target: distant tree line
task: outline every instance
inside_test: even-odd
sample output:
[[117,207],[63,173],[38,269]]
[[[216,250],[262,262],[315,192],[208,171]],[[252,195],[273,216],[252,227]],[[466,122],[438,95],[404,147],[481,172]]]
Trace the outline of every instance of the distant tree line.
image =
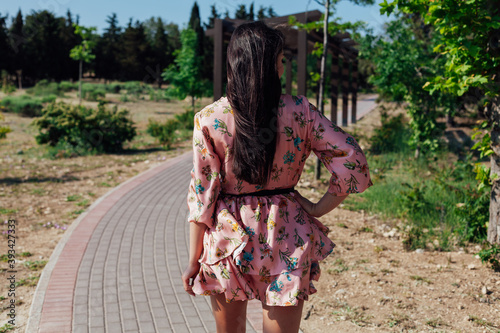
[[[69,9],[65,17],[58,17],[50,11],[42,10],[25,15],[20,11],[10,19],[0,13],[0,70],[11,82],[30,86],[42,79],[59,81],[78,79],[78,62],[70,58],[70,50],[81,42],[81,37],[75,33],[73,24],[79,21],[78,15],[75,19]],[[160,17],[153,17],[143,22],[130,20],[125,27],[120,26],[116,14],[114,13],[107,17],[107,26],[102,34],[95,36],[95,59],[85,68],[85,72],[99,79],[124,81],[135,80],[162,84],[162,71],[174,62],[176,50],[181,48],[180,30],[177,24],[164,22]],[[192,9],[188,27],[195,31],[197,38],[196,55],[203,59],[201,72],[204,79],[211,79],[213,70],[213,41],[205,36],[205,30],[213,28],[215,19],[222,17],[213,4],[208,22],[203,24],[200,18],[198,5],[196,1]],[[255,16],[253,2],[247,10],[246,5],[239,5],[233,18],[248,19],[260,19],[276,15],[272,8],[261,7]],[[227,10],[224,16],[229,17]]]

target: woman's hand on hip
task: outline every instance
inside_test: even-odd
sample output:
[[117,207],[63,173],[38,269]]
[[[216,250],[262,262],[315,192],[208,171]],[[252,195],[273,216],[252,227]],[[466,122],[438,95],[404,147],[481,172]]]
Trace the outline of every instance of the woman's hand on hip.
[[193,263],[191,263],[187,266],[182,275],[182,279],[184,288],[187,293],[193,296],[195,296],[195,294],[192,289],[194,279],[199,272],[200,268],[200,264],[197,262]]
[[294,196],[299,203],[306,212],[311,216],[316,217],[320,217],[328,213],[338,206],[348,195],[342,196],[336,196],[328,192],[327,191],[318,203],[313,203],[307,199],[302,196],[299,192],[295,191]]

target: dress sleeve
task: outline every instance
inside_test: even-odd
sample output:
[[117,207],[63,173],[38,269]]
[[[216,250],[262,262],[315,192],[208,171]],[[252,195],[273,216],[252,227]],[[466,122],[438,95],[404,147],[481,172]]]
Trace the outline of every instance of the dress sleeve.
[[221,165],[219,157],[215,152],[214,147],[214,141],[209,132],[209,129],[205,126],[200,125],[200,114],[196,114],[194,120],[195,125],[193,135],[193,168],[191,172],[191,179],[188,194],[188,204],[190,213],[188,219],[189,222],[205,223],[210,229],[214,222],[214,212],[216,203],[220,188],[220,169]]
[[328,191],[330,193],[337,196],[343,196],[353,193],[361,193],[373,184],[370,177],[368,164],[364,153],[355,139],[320,113],[314,105],[306,101],[306,107],[310,117],[310,131],[311,148],[331,174]]

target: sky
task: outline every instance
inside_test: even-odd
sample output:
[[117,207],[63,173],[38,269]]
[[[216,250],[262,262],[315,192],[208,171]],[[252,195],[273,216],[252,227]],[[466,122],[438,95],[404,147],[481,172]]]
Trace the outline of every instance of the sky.
[[[14,17],[20,8],[24,16],[34,10],[48,10],[59,16],[65,16],[69,8],[74,16],[79,15],[80,25],[97,27],[100,34],[107,25],[105,20],[111,13],[116,13],[120,26],[126,26],[130,19],[144,21],[152,17],[161,17],[163,21],[168,23],[172,22],[178,24],[180,28],[186,27],[195,0],[146,0],[134,1],[112,0],[23,0],[16,1],[11,0],[0,0],[0,15]],[[357,6],[346,0],[342,0],[336,7],[336,16],[340,17],[342,22],[361,20],[367,22],[369,26],[373,28],[376,33],[382,33],[382,24],[390,19],[379,14],[379,5],[374,5],[365,7]],[[278,1],[270,0],[254,0],[254,7],[255,15],[261,5],[265,7],[272,6],[278,16],[282,16],[315,9],[322,10],[322,6],[313,0],[282,0]],[[248,10],[251,1],[239,0],[197,0],[201,18],[204,23],[208,21],[211,5],[215,4],[218,12],[223,15],[227,9],[232,16],[240,4],[246,4]]]

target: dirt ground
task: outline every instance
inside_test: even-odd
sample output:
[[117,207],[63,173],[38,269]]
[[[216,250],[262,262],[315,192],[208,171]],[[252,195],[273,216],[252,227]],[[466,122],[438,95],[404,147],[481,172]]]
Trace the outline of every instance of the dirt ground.
[[[321,281],[314,283],[318,290],[305,305],[301,328],[305,332],[500,332],[500,275],[483,266],[473,253],[478,251],[473,247],[445,253],[431,252],[404,252],[397,229],[399,221],[385,221],[365,213],[337,209],[320,220],[332,229],[330,235],[337,245],[335,252],[322,263]],[[119,102],[119,95],[109,94],[105,97],[120,107],[130,109],[132,119],[138,123],[138,137],[124,147],[129,148],[129,153],[51,160],[44,156],[45,148],[37,145],[34,139],[35,129],[28,126],[32,120],[7,113],[3,122],[14,130],[0,144],[0,221],[16,220],[16,299],[17,303],[16,332],[24,332],[34,291],[43,267],[68,226],[88,207],[101,196],[124,181],[190,149],[190,142],[180,142],[170,151],[163,150],[144,132],[148,118],[163,119],[183,111],[189,102],[153,102],[145,100],[123,103]],[[355,131],[366,134],[379,123],[379,111],[375,110],[357,123]],[[322,185],[315,183],[304,174],[301,184],[304,194],[318,200]],[[0,286],[1,328],[6,322],[6,309],[9,299],[7,294],[8,284],[4,281]],[[6,254],[9,248],[6,235],[7,223],[3,223],[0,255]],[[5,277],[8,264],[2,255],[0,270]],[[65,101],[75,103],[74,96],[68,93]],[[202,99],[201,106],[210,103],[210,99]]]

